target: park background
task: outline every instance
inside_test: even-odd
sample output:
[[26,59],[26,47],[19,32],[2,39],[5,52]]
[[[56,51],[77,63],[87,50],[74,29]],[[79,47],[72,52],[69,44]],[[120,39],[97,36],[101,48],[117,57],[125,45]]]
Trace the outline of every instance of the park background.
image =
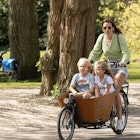
[[[0,77],[0,139],[4,139],[8,140],[15,139],[21,140],[20,139],[32,140],[49,139],[53,140],[58,139],[58,135],[56,129],[56,123],[58,115],[60,109],[56,103],[56,100],[54,100],[50,97],[43,96],[39,96],[40,87],[41,83],[41,76],[34,79],[27,78],[25,74],[25,79],[20,79],[16,82],[11,80],[7,77]],[[140,88],[140,61],[139,63],[140,57],[140,45],[139,47],[140,41],[140,17],[139,19],[140,11],[140,4],[138,0],[99,0],[98,12],[97,15],[96,24],[95,41],[101,30],[100,24],[104,17],[110,17],[114,20],[118,27],[120,27],[126,39],[127,39],[128,45],[131,51],[131,61],[129,65],[129,73],[128,80],[130,84],[129,93],[129,120],[125,131],[122,136],[115,135],[111,129],[98,129],[96,132],[91,129],[78,129],[74,135],[74,139],[80,139],[86,140],[90,139],[94,140],[99,139],[123,139],[121,140],[140,139],[140,132],[139,134],[140,126],[139,124],[140,120],[140,98],[139,94]],[[38,28],[39,32],[38,37],[39,43],[36,49],[38,49],[40,56],[38,57],[42,58],[46,52],[48,46],[46,46],[47,42],[48,42],[47,35],[48,16],[50,11],[50,2],[55,2],[56,6],[58,3],[56,2],[84,2],[81,4],[86,6],[87,2],[98,2],[95,0],[30,0],[0,0],[0,50],[5,50],[9,51],[3,57],[7,58],[11,57],[11,50],[9,42],[8,31],[8,27],[9,23],[8,18],[8,1],[12,6],[12,10],[17,10],[17,14],[24,12],[24,14],[16,17],[18,17],[17,23],[21,21],[27,26],[30,22],[23,20],[26,16],[30,18],[34,17],[28,14],[35,10],[31,8],[33,4],[36,5],[38,18]],[[26,64],[30,63],[30,56],[25,63],[25,72],[29,69]],[[22,40],[27,39],[31,36],[30,32],[27,32],[26,37]],[[28,50],[24,44],[21,39],[21,44],[18,44]],[[52,91],[60,92],[58,88]],[[33,67],[35,67],[36,63],[40,61],[36,60]],[[20,52],[16,51],[22,55],[24,52],[20,51]],[[93,10],[95,7],[95,5],[91,5]],[[16,49],[18,49],[19,45],[16,45]],[[23,29],[26,30],[25,26]],[[29,52],[25,53],[28,54]]]
[[[96,22],[95,41],[96,40],[98,35],[102,32],[101,25],[102,20],[106,17],[109,17],[113,19],[117,25],[122,31],[127,41],[129,48],[131,52],[131,61],[129,65],[128,66],[129,73],[127,81],[130,82],[140,82],[140,57],[139,59],[140,53],[140,27],[139,23],[140,19],[139,17],[140,13],[140,9],[139,8],[140,4],[138,0],[124,0],[120,1],[116,0],[111,0],[103,1],[105,0],[100,0],[99,3],[97,15]],[[50,4],[49,6],[50,1],[42,0],[36,0],[36,5],[38,20],[38,38],[39,42],[38,46],[40,54],[40,58],[42,58],[45,53],[47,46],[47,33],[48,17],[50,9]],[[8,0],[1,0],[0,3],[0,19],[1,17],[0,24],[0,50],[6,50],[7,52],[4,56],[4,58],[9,58],[10,56],[9,40],[8,35]],[[20,88],[33,87],[40,86],[41,82],[41,75],[39,74],[39,77],[32,79],[30,77],[23,80],[23,79],[16,81],[18,82],[10,81],[4,77],[3,76],[0,80],[1,84],[0,83],[0,88],[13,88],[22,87]],[[38,58],[38,61],[36,61],[36,64],[40,64]],[[57,90],[57,86],[56,89],[51,89],[53,90]],[[39,71],[37,72],[39,73],[41,72]],[[36,65],[33,66],[36,67]],[[36,71],[38,70],[37,68]]]

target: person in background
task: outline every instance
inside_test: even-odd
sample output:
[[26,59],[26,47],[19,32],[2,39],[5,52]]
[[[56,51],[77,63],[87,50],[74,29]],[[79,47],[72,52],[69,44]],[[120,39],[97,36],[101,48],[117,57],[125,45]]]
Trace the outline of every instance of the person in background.
[[88,59],[86,58],[80,58],[77,64],[79,72],[79,73],[74,74],[74,76],[73,77],[70,85],[69,90],[75,97],[79,98],[88,99],[92,96],[94,95],[94,78],[92,74],[91,75],[90,71],[92,67],[92,66]]
[[118,62],[118,71],[114,76],[114,82],[116,93],[115,99],[117,111],[118,118],[116,130],[122,130],[124,125],[121,114],[122,114],[122,105],[120,95],[120,90],[122,86],[125,81],[128,74],[127,63],[129,63],[130,59],[130,52],[128,48],[127,44],[123,35],[122,34],[122,33],[116,26],[111,19],[107,18],[102,22],[102,27],[103,33],[99,35],[93,49],[91,51],[88,58],[90,62],[98,61],[101,58],[102,54],[110,61],[114,61]]
[[94,68],[94,73],[95,77],[94,75],[95,81],[95,96],[97,97],[105,95],[110,93],[114,93],[115,92],[113,77],[113,73],[111,71],[108,67],[108,63],[103,61],[97,61],[96,63],[95,61]]

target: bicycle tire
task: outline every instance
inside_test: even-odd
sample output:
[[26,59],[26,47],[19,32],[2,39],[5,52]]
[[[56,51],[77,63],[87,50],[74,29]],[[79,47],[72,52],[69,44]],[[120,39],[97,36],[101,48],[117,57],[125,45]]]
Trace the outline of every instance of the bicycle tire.
[[57,127],[58,135],[60,140],[71,140],[73,136],[74,132],[75,125],[74,120],[71,119],[72,113],[71,109],[67,107],[64,107],[59,114],[57,122]]
[[122,134],[126,126],[128,118],[128,100],[126,95],[124,91],[122,89],[120,92],[120,95],[122,103],[122,118],[124,122],[124,125],[122,130],[117,130],[116,128],[118,116],[117,118],[117,112],[115,106],[116,105],[113,105],[111,115],[110,121],[111,127],[116,134]]

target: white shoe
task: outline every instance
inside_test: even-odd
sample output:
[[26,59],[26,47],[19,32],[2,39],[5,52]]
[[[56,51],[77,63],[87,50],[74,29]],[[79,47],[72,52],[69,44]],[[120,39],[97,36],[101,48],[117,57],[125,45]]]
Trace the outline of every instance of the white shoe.
[[123,120],[121,119],[120,118],[117,122],[117,124],[116,129],[120,131],[123,130],[124,124]]

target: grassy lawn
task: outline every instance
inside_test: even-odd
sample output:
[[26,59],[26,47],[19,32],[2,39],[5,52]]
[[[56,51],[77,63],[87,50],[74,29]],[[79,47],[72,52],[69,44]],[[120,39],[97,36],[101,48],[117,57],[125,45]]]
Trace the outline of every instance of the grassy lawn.
[[[41,84],[41,82],[32,82],[25,80],[26,81],[21,81],[13,82],[15,81],[6,82],[8,81],[8,77],[7,76],[3,76],[1,77],[0,78],[0,89],[9,88],[39,88]],[[2,56],[5,58],[9,58],[10,55],[9,50],[7,53]],[[46,52],[41,50],[40,53],[41,58],[45,53]]]
[[[131,62],[128,66],[128,73],[129,71],[128,80],[130,82],[140,82],[140,61],[136,61],[138,62]],[[140,53],[136,53],[131,55],[131,60],[138,59],[140,59]]]
[[41,82],[35,82],[23,81],[20,81],[16,82],[0,82],[0,89],[4,89],[13,88],[23,88],[21,89],[28,88],[40,88]]
[[[37,88],[35,87],[39,88],[41,84],[41,82],[34,82],[26,81],[10,82],[4,82],[4,81],[0,79],[0,88]],[[140,61],[136,61],[138,62],[131,62],[128,66],[128,70],[129,74],[127,80],[129,83],[134,82],[140,82]],[[138,59],[140,59],[140,53],[134,53],[136,54],[131,54],[131,60]],[[4,53],[4,58],[9,58],[9,53],[8,51],[5,55]],[[45,51],[40,51],[41,58],[44,55]]]

